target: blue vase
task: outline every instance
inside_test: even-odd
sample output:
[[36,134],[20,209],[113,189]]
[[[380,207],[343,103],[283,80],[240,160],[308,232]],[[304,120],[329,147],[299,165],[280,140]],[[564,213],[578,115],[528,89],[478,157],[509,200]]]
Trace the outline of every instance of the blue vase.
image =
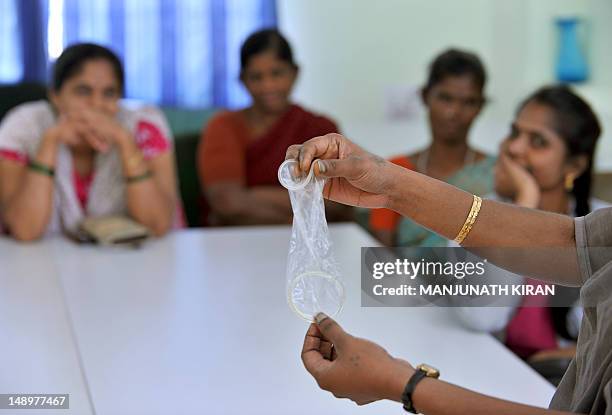
[[578,28],[579,20],[576,18],[561,18],[556,21],[559,31],[559,51],[557,63],[557,80],[561,82],[585,82],[588,78],[588,68],[586,60],[580,48],[578,36]]

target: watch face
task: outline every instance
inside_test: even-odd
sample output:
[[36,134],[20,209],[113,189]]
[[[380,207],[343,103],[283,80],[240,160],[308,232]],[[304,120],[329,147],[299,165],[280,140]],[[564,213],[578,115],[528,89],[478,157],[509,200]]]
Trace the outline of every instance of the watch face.
[[427,377],[436,378],[436,379],[440,376],[440,372],[435,368],[426,364],[421,364],[417,366],[417,370],[422,370],[420,371],[426,372],[425,373]]

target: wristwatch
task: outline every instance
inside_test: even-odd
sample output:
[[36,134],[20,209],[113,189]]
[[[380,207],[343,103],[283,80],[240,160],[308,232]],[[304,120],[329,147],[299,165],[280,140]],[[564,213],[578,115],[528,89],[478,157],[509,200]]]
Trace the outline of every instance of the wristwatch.
[[406,411],[414,414],[418,413],[414,407],[412,400],[412,395],[416,386],[423,378],[428,377],[435,379],[439,378],[440,373],[437,369],[430,366],[426,364],[421,364],[416,367],[415,373],[411,377],[407,383],[405,387],[402,395],[402,399],[403,407]]

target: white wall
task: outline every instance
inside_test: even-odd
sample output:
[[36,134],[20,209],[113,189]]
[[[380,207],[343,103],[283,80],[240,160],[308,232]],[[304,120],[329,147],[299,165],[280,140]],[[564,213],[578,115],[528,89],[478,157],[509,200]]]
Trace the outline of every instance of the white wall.
[[[452,46],[473,50],[483,59],[489,74],[487,93],[492,100],[477,123],[473,137],[477,146],[494,152],[519,101],[537,87],[554,81],[557,34],[553,19],[561,15],[579,15],[587,18],[587,48],[592,76],[591,82],[579,89],[603,117],[605,126],[612,126],[612,55],[609,42],[612,36],[612,0],[287,0],[278,0],[280,28],[289,38],[302,69],[295,96],[299,102],[335,117],[344,131],[355,134],[358,141],[372,149],[373,140],[386,142],[379,153],[387,155],[425,145],[427,130],[421,125],[409,127],[406,122],[394,123],[385,118],[386,91],[391,86],[402,85],[416,87],[424,82],[428,64],[435,55],[444,49]],[[603,138],[599,148],[598,165],[612,170],[612,130]],[[408,129],[419,135],[405,142]],[[411,123],[423,124],[417,113]]]
[[[424,78],[424,69],[433,55],[452,44],[459,46],[467,46],[479,52],[487,50],[489,31],[486,23],[489,10],[489,0],[465,0],[459,1],[437,0],[422,1],[392,0],[373,1],[361,0],[279,0],[279,24],[293,44],[297,57],[303,68],[296,96],[306,103],[330,112],[342,121],[346,120],[370,118],[379,119],[383,117],[384,91],[390,84],[420,84]],[[457,15],[471,15],[465,19],[458,19]]]
[[506,119],[521,98],[542,83],[554,81],[554,65],[556,49],[556,34],[553,22],[556,15],[578,14],[586,17],[597,11],[589,26],[591,37],[600,36],[588,46],[591,60],[599,65],[593,71],[594,79],[606,82],[612,86],[612,71],[600,70],[601,65],[612,68],[612,54],[607,52],[612,5],[609,0],[382,0],[375,2],[368,0],[278,0],[280,26],[290,39],[303,69],[296,93],[297,98],[307,104],[333,114],[342,122],[369,119],[380,120],[384,118],[385,90],[391,85],[420,85],[424,81],[427,65],[438,52],[450,46],[462,47],[478,53],[486,64],[490,77],[488,92],[492,99],[488,113]]

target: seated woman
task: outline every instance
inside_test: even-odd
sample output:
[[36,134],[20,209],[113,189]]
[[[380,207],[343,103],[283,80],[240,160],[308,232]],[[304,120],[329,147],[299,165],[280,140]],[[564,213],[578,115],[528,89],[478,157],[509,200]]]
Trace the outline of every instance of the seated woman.
[[0,127],[0,210],[4,227],[15,238],[21,240],[34,240],[44,235],[60,232],[74,232],[84,216],[127,215],[148,228],[154,235],[164,235],[177,220],[177,196],[171,137],[163,115],[156,109],[127,110],[118,103],[124,90],[123,69],[117,56],[106,48],[93,44],[77,44],[65,49],[54,65],[52,84],[49,93],[50,102],[42,101],[23,104],[13,109],[4,119]]
[[[236,111],[225,111],[215,116],[204,130],[198,152],[198,169],[204,193],[212,211],[206,221],[213,225],[238,225],[290,223],[292,216],[290,201],[286,190],[280,186],[277,177],[277,169],[284,160],[285,149],[291,144],[300,144],[312,137],[338,131],[336,124],[328,118],[308,111],[290,101],[290,95],[298,74],[298,67],[294,61],[291,49],[287,41],[278,31],[269,29],[256,32],[247,39],[241,49],[241,70],[240,79],[252,98],[252,103],[249,107]],[[331,202],[328,206],[328,219],[336,219],[348,209],[337,205],[330,210]]]
[[[591,197],[592,167],[597,142],[601,132],[599,121],[589,105],[565,86],[551,86],[542,88],[531,95],[520,105],[507,138],[501,143],[501,153],[495,167],[495,194],[489,198],[575,217],[584,216],[609,204]],[[522,299],[522,306],[512,307],[492,307],[485,310],[477,307],[462,307],[455,309],[462,322],[470,328],[480,331],[500,332],[507,345],[521,357],[528,358],[536,353],[568,346],[571,355],[571,345],[563,340],[576,340],[581,318],[581,308],[547,307],[546,297],[529,296]],[[558,287],[566,304],[578,299],[579,289]]]
[[[475,119],[479,114],[485,102],[484,92],[486,77],[484,66],[476,55],[463,51],[451,49],[441,54],[432,62],[426,85],[422,90],[422,99],[427,108],[432,140],[429,147],[414,154],[395,157],[390,161],[401,166],[441,180],[478,195],[483,195],[492,191],[494,158],[469,147],[468,140],[468,133]],[[388,209],[377,209],[372,211],[369,221],[369,227],[372,232],[385,246],[443,246],[447,243],[445,239]]]

